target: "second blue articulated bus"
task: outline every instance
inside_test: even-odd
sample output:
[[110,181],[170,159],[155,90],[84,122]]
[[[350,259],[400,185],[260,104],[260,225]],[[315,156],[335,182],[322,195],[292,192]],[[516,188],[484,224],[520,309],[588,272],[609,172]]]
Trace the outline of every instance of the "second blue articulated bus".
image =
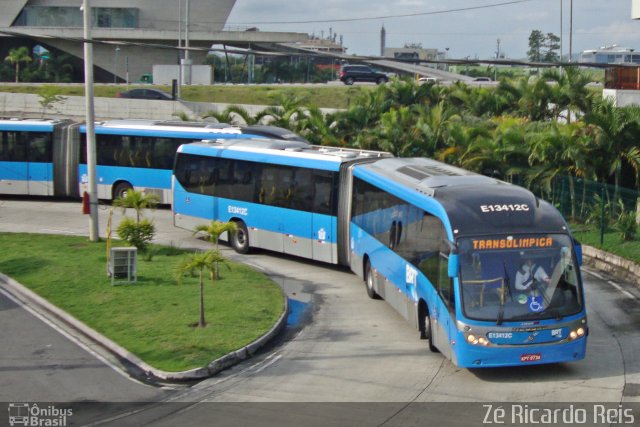
[[[246,138],[265,136],[287,141],[307,142],[302,138],[286,129],[264,125],[238,126],[206,122],[164,121],[130,119],[99,122],[95,123],[97,162],[98,198],[109,200],[118,197],[131,188],[158,195],[161,203],[171,204],[171,171],[176,150],[182,144],[204,139],[227,138]],[[0,194],[76,197],[88,190],[86,143],[86,126],[69,120],[0,118]]]
[[364,280],[369,297],[384,299],[417,329],[432,351],[440,351],[460,367],[492,367],[577,361],[585,357],[588,329],[580,269],[581,249],[557,210],[525,189],[425,158],[399,159],[383,153],[310,146],[271,140],[223,141],[182,145],[177,152],[174,173],[174,221],[177,226],[193,230],[194,226],[213,219],[237,222],[239,232],[230,237],[232,246],[241,254],[254,246],[347,266]]

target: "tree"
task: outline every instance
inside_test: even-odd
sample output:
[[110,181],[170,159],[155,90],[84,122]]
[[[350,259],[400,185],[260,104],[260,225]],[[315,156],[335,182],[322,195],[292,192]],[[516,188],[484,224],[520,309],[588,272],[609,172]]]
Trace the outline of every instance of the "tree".
[[[237,224],[231,221],[227,222],[223,222],[216,220],[211,222],[208,224],[203,224],[196,226],[194,230],[194,234],[203,233],[207,235],[210,242],[215,246],[215,250],[218,251],[219,245],[218,247],[219,238],[223,233],[227,232],[229,236],[230,236],[237,231]],[[218,280],[219,278],[219,271],[216,265],[215,275]]]
[[206,235],[211,243],[215,245],[216,251],[218,248],[218,244],[219,238],[223,233],[227,232],[231,234],[235,233],[237,230],[237,224],[234,222],[223,222],[216,220],[211,222],[208,224],[203,224],[196,226],[194,230],[194,234],[202,233]]
[[42,116],[44,117],[45,113],[48,109],[52,108],[54,104],[59,103],[64,103],[67,98],[57,94],[57,88],[53,86],[46,86],[41,90],[40,95],[39,103],[42,107]]
[[199,318],[198,327],[206,327],[204,297],[204,272],[209,271],[212,282],[218,276],[217,271],[220,263],[225,263],[226,259],[216,250],[210,250],[205,252],[196,252],[190,257],[180,262],[174,271],[175,278],[178,283],[182,283],[183,278],[185,274],[193,274],[196,270],[199,275],[200,298],[199,299]]
[[544,46],[544,53],[542,58],[543,62],[558,62],[560,58],[557,52],[560,48],[560,38],[552,33],[547,33],[544,39],[543,48]]
[[125,213],[127,208],[133,208],[136,212],[136,222],[129,218],[124,218],[118,226],[116,230],[119,237],[142,251],[146,249],[147,245],[151,242],[155,234],[155,226],[151,220],[147,219],[142,219],[142,210],[147,208],[152,209],[156,207],[158,203],[158,196],[154,194],[145,194],[139,191],[129,189],[123,197],[116,198],[113,202],[113,207],[120,207]]
[[545,37],[543,33],[539,30],[533,30],[529,37],[529,49],[527,52],[528,57],[531,62],[542,62],[542,51],[545,41]]
[[12,49],[11,49],[8,56],[5,57],[5,61],[11,63],[15,68],[15,82],[19,84],[20,64],[21,62],[27,63],[31,62],[32,58],[30,57],[28,48],[24,46]]
[[229,106],[219,113],[213,111],[209,111],[202,115],[202,119],[211,118],[215,118],[220,123],[227,123],[235,125],[252,125],[257,124],[257,120],[253,117],[250,114],[245,108],[235,105]]
[[121,208],[125,212],[127,208],[133,208],[136,212],[136,222],[140,222],[143,209],[154,209],[159,202],[159,197],[154,194],[146,194],[132,189],[126,190],[125,196],[117,198],[113,200],[113,206]]
[[527,51],[527,55],[530,61],[535,62],[557,62],[559,58],[557,51],[560,47],[560,38],[552,33],[543,34],[541,30],[533,30],[529,37],[529,50]]

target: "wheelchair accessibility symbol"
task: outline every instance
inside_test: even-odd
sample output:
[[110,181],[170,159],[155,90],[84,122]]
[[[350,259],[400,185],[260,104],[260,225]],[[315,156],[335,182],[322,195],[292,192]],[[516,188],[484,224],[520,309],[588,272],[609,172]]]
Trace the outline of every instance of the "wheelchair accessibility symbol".
[[529,304],[529,307],[530,311],[535,312],[539,312],[544,310],[544,308],[542,304],[541,297],[531,297]]

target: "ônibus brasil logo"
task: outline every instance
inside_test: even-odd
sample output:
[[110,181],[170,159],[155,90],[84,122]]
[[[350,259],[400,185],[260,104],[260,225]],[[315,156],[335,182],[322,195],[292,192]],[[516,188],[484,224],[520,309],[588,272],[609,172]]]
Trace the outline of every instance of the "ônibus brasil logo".
[[8,407],[9,426],[48,427],[62,427],[67,426],[68,418],[73,415],[73,410],[69,408],[63,409],[50,405],[41,407],[37,404],[21,403],[10,403]]

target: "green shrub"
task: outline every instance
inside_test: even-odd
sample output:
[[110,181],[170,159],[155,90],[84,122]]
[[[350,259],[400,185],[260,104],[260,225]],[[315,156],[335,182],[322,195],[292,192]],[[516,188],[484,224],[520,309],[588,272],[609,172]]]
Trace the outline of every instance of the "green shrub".
[[635,240],[637,233],[637,227],[636,216],[635,212],[629,211],[622,211],[618,219],[617,226],[617,230],[621,232],[621,236],[624,241],[630,241]]
[[140,220],[140,222],[136,222],[136,220],[126,217],[128,218],[123,218],[117,228],[116,232],[120,239],[124,240],[130,245],[135,247],[141,251],[145,250],[153,238],[156,231],[155,226],[151,220],[145,218]]

